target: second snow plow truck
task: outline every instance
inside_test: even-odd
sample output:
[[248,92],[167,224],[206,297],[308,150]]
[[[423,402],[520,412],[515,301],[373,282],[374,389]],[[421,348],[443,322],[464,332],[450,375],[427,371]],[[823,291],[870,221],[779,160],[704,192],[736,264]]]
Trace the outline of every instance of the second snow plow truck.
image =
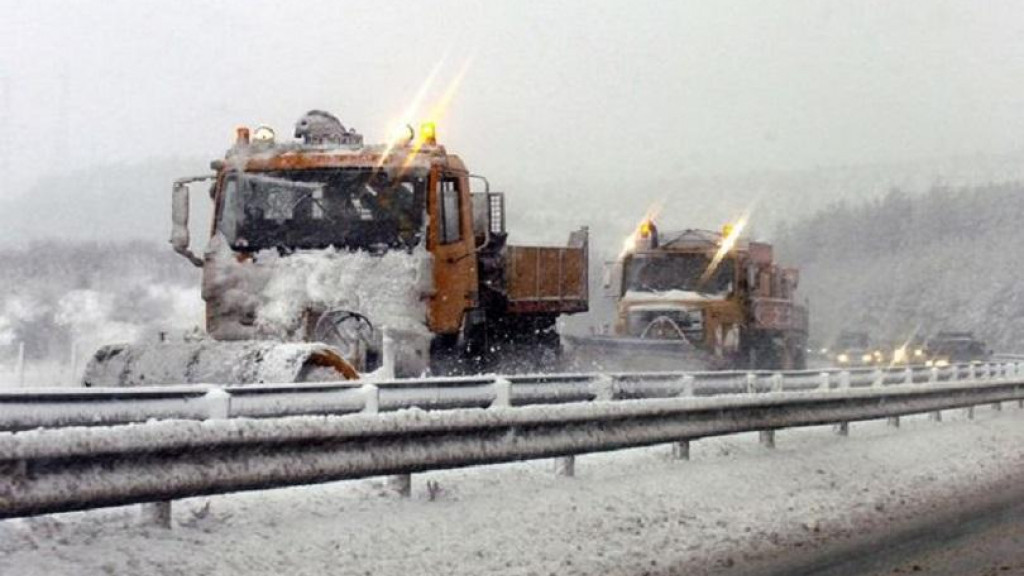
[[741,227],[726,227],[721,233],[699,229],[660,234],[653,221],[645,220],[627,243],[627,247],[609,271],[606,286],[616,301],[616,315],[609,334],[567,338],[579,366],[584,369],[623,370],[797,369],[805,368],[808,327],[808,310],[794,301],[799,272],[774,264],[772,245],[740,238]]
[[[252,383],[354,378],[381,365],[387,349],[394,350],[392,367],[397,376],[504,369],[549,367],[559,356],[560,339],[554,325],[559,315],[587,311],[587,229],[572,232],[567,247],[524,247],[507,244],[503,194],[490,192],[486,179],[471,174],[461,159],[437,144],[434,126],[428,123],[398,144],[364,145],[362,137],[328,112],[310,111],[296,124],[295,141],[278,142],[271,128],[239,129],[236,141],[223,160],[213,161],[214,174],[177,180],[174,186],[172,246],[202,270],[202,296],[206,303],[206,335],[191,341],[107,346],[99,350],[85,371],[85,386],[122,386],[197,383]],[[210,243],[201,257],[191,251],[189,237],[189,184],[212,179],[213,218]],[[482,192],[471,193],[470,182],[475,179],[483,184]]]

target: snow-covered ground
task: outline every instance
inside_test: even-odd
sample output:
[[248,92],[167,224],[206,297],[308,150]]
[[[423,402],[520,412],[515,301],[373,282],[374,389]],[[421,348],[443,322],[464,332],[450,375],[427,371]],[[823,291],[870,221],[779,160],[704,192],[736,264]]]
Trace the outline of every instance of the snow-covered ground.
[[0,389],[5,389],[24,387],[47,387],[80,386],[81,371],[84,367],[85,361],[79,362],[75,368],[71,368],[69,363],[39,361],[26,362],[22,375],[18,373],[15,363],[0,363]]
[[[139,525],[135,507],[0,522],[0,574],[36,575],[183,574],[589,574],[698,573],[737,570],[884,529],[1024,475],[1024,417],[1016,406],[1000,412],[979,408],[974,422],[951,410],[941,424],[917,417],[904,420],[901,430],[888,429],[882,422],[855,423],[848,438],[836,436],[826,427],[780,432],[774,452],[760,447],[752,434],[702,440],[693,444],[691,462],[671,460],[666,446],[579,457],[576,478],[555,477],[550,460],[415,475],[413,497],[405,501],[389,493],[381,479],[186,500],[175,505],[173,531]],[[440,487],[431,500],[428,480]]]

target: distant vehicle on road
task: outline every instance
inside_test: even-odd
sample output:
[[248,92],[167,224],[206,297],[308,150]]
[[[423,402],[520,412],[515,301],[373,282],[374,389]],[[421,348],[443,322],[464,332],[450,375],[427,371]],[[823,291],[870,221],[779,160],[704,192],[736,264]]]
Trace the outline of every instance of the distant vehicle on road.
[[831,357],[833,364],[839,367],[862,366],[869,366],[880,362],[882,358],[881,352],[872,349],[870,338],[866,332],[856,331],[842,331],[831,348]]
[[902,366],[925,365],[927,361],[926,346],[926,340],[918,336],[914,336],[907,340],[902,342],[898,342],[891,347],[892,351],[892,356],[889,364],[893,366]]
[[931,366],[945,366],[951,364],[987,361],[992,353],[983,342],[975,337],[972,332],[964,332],[942,331],[927,341],[925,353],[927,357],[926,365]]

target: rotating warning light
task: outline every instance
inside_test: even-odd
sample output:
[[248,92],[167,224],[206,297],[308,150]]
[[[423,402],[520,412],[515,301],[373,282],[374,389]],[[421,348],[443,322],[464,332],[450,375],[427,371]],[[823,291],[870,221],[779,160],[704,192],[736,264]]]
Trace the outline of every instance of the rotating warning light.
[[640,226],[639,232],[641,237],[648,238],[651,234],[651,225],[650,221],[644,221]]
[[253,140],[257,142],[268,143],[273,143],[275,138],[275,133],[273,129],[266,125],[258,126],[253,133]]
[[420,138],[424,143],[432,145],[436,144],[436,127],[434,122],[423,122],[420,127]]

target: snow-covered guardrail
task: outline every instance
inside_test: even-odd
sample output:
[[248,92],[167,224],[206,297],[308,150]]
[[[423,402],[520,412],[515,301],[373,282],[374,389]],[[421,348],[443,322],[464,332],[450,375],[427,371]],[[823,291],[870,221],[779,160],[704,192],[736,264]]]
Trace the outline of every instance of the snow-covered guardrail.
[[952,381],[984,381],[1018,374],[1024,366],[1015,362],[935,367],[774,372],[740,372],[736,371],[581,374],[511,375],[444,378],[405,379],[371,382],[351,381],[326,383],[272,384],[221,387],[206,385],[141,388],[62,388],[0,391],[0,431],[14,431],[45,427],[112,425],[163,419],[203,420],[219,416],[257,418],[329,414],[342,415],[367,411],[391,411],[409,408],[434,409],[478,408],[492,405],[507,385],[509,404],[516,406],[602,400],[668,398],[675,397],[888,386],[909,383],[923,384]]
[[[1024,399],[1024,376],[1000,373],[996,376],[969,380],[856,387],[851,373],[849,387],[832,388],[822,377],[821,390],[609,401],[605,400],[508,407],[509,391],[516,388],[507,381],[491,384],[499,393],[493,406],[485,409],[421,410],[327,416],[299,416],[268,418],[228,418],[223,410],[207,421],[171,420],[122,425],[42,429],[0,434],[0,518],[177,499],[186,497],[512,461],[573,455],[743,432],[857,421]],[[763,377],[754,374],[752,385],[759,388]]]

